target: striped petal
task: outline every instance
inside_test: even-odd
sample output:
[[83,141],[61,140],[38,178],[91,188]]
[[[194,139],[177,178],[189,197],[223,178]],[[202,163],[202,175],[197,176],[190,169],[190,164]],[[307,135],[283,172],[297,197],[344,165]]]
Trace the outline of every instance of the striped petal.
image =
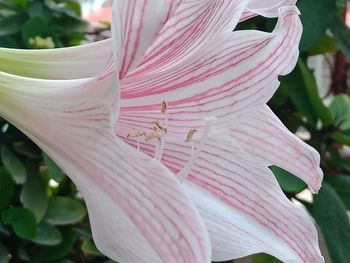
[[149,126],[155,120],[163,118],[159,109],[159,105],[162,100],[168,101],[169,132],[178,133],[182,138],[189,128],[197,128],[200,132],[207,125],[203,119],[209,116],[219,117],[218,125],[232,125],[232,122],[238,122],[240,118],[260,108],[268,101],[279,85],[278,76],[289,73],[295,65],[298,55],[298,43],[300,38],[301,26],[296,7],[280,8],[280,20],[274,32],[270,33],[255,31],[247,31],[227,32],[203,47],[193,56],[177,67],[169,70],[138,77],[125,78],[121,81],[122,91],[120,122],[126,128],[138,125]]
[[320,157],[317,151],[291,133],[266,105],[264,108],[252,116],[244,120],[239,125],[232,128],[230,133],[232,137],[236,139],[244,149],[262,159],[269,165],[277,165],[289,171],[305,181],[313,192],[317,192],[321,186],[323,175],[322,171],[319,167],[320,163]]
[[240,20],[241,21],[251,18],[257,15],[261,15],[262,16],[271,18],[279,16],[278,15],[278,9],[284,6],[293,6],[296,4],[297,0],[249,0],[249,3],[247,7]]
[[132,1],[118,0],[114,0],[113,3],[112,30],[113,45],[115,54],[118,60],[118,66],[120,73],[120,79],[135,67],[148,48],[155,39],[157,34],[178,6],[182,0],[168,0],[164,1],[154,0],[136,0]]
[[121,263],[136,262],[147,263],[210,262],[210,246],[207,231],[196,209],[172,173],[157,161],[135,150],[115,137],[113,126],[118,109],[118,85],[114,69],[98,78],[62,81],[31,79],[0,73],[0,115],[7,119],[19,128],[52,157],[76,184],[86,200],[96,243],[100,250],[108,256]]
[[149,48],[137,68],[131,75],[138,75],[164,69],[177,64],[195,52],[201,47],[221,33],[224,32],[231,32],[235,28],[238,21],[247,4],[247,0],[199,0],[189,1],[183,0],[174,13],[169,19],[157,36],[154,42]]
[[[266,252],[280,259],[284,262],[297,263],[301,262],[316,263],[324,262],[318,247],[317,232],[310,218],[302,208],[291,203],[282,192],[274,176],[265,164],[240,148],[232,138],[224,135],[214,137],[208,137],[197,159],[193,163],[192,168],[184,184],[199,210],[206,224],[210,235],[213,248],[213,261],[222,261],[240,257],[250,254],[261,252]],[[190,160],[191,149],[181,144],[170,144],[165,151],[161,161],[175,173],[183,169],[184,165]]]
[[108,67],[112,57],[111,39],[99,42],[73,47],[53,49],[37,50],[25,50],[0,48],[0,71],[27,77],[47,79],[76,79],[96,76],[104,71]]

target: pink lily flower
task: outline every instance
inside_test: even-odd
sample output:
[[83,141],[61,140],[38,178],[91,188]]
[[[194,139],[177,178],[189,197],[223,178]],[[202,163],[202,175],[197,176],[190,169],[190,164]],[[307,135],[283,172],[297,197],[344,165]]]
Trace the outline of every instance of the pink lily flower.
[[[235,0],[137,0],[131,1],[115,0],[113,8],[112,39],[96,43],[70,48],[36,51],[0,49],[0,114],[20,129],[50,156],[75,183],[83,195],[88,208],[94,239],[99,249],[109,257],[120,262],[199,263],[232,259],[259,252],[269,253],[285,262],[323,263],[318,245],[317,232],[310,218],[302,208],[291,203],[283,193],[268,166],[275,163],[304,180],[315,193],[319,189],[322,179],[318,153],[287,130],[266,104],[278,87],[278,76],[287,74],[293,69],[298,58],[298,45],[302,29],[295,1]],[[278,16],[278,22],[274,31],[269,33],[254,30],[232,31],[239,22],[257,14],[271,17]]]

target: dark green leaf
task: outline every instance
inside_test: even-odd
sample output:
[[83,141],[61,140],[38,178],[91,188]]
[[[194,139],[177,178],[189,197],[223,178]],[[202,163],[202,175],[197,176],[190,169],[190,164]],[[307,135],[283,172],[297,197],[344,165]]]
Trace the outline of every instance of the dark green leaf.
[[330,126],[333,122],[333,118],[330,112],[323,102],[319,95],[316,81],[312,71],[310,70],[302,60],[299,60],[298,64],[298,68],[299,67],[304,80],[307,93],[313,106],[315,111],[319,118],[325,126]]
[[309,49],[315,45],[321,39],[325,32],[327,28],[327,19],[332,12],[335,12],[336,8],[336,4],[334,0],[302,0],[298,2],[298,7],[301,12],[301,20],[304,28],[302,37],[300,45],[300,50],[305,51]]
[[73,261],[66,259],[62,259],[58,260],[50,261],[47,263],[75,263]]
[[336,0],[337,11],[339,12],[343,12],[345,10],[346,6],[347,0]]
[[29,4],[29,1],[31,0],[9,0],[13,3],[16,4],[21,7],[22,10],[24,10],[28,8]]
[[342,176],[329,176],[325,178],[327,178],[327,182],[330,183],[333,188],[341,198],[349,211],[350,209],[350,176],[346,176],[344,175]]
[[35,237],[36,233],[37,226],[35,217],[33,213],[29,210],[25,208],[15,207],[17,208],[11,208],[7,209],[2,212],[2,219],[4,223],[4,224],[11,225],[13,228],[16,235],[24,239],[32,239]]
[[51,178],[60,183],[65,176],[65,175],[59,167],[45,154],[43,154],[43,158],[44,162],[48,169],[49,174]]
[[102,255],[97,248],[95,244],[92,239],[85,239],[81,247],[82,251],[85,253],[89,255],[101,256]]
[[28,18],[26,14],[18,14],[20,15],[15,15],[4,18],[1,20],[0,21],[0,37],[6,36],[19,32],[22,28],[22,26]]
[[20,197],[20,199],[23,205],[34,213],[38,223],[43,218],[47,210],[49,201],[46,190],[46,185],[39,173],[37,163],[34,161],[29,159],[27,163],[27,171],[28,179],[24,185]]
[[347,135],[343,133],[339,132],[334,132],[331,136],[332,139],[336,142],[340,144],[344,144],[345,145],[350,146],[350,136]]
[[282,262],[272,256],[265,254],[261,254],[254,256],[253,261],[252,263],[282,263]]
[[86,213],[86,209],[82,202],[77,200],[66,197],[52,197],[50,201],[49,205],[45,219],[50,223],[56,225],[62,225],[73,224],[81,220],[85,217]]
[[313,215],[321,229],[325,238],[333,262],[340,263],[350,263],[350,226],[346,208],[342,201],[333,188],[326,182],[324,182],[319,194],[314,196]]
[[26,180],[26,170],[23,164],[17,157],[8,147],[2,146],[1,149],[1,158],[4,165],[14,180],[17,184],[24,184]]
[[76,234],[72,231],[69,229],[65,229],[67,230],[62,231],[62,237],[63,237],[62,241],[59,245],[47,247],[41,247],[35,252],[34,259],[37,262],[45,262],[53,260],[57,260],[61,259],[67,255],[70,251],[74,245],[76,238]]
[[276,177],[282,189],[287,192],[291,192],[296,193],[300,192],[306,188],[307,187],[305,183],[303,181],[287,171],[277,166],[271,166],[270,168]]
[[10,259],[10,255],[8,250],[0,240],[0,262],[3,263],[8,263]]
[[33,144],[26,143],[21,141],[22,142],[17,142],[13,144],[13,149],[17,152],[27,157],[33,158],[37,158],[36,159],[41,157],[41,151],[35,146],[33,146]]
[[14,193],[15,187],[15,185],[11,177],[7,171],[4,168],[0,167],[0,209],[2,209],[9,205],[9,204],[11,201]]
[[347,26],[344,21],[337,13],[333,13],[330,17],[329,22],[329,26],[333,35],[336,40],[338,45],[342,51],[346,58],[349,63],[350,61],[350,30]]
[[326,34],[321,39],[316,45],[309,50],[308,54],[311,56],[324,54],[329,53],[334,53],[338,48],[337,44],[334,38]]
[[288,92],[291,99],[299,111],[303,113],[307,118],[310,124],[314,126],[316,125],[318,119],[322,119],[321,120],[325,126],[332,124],[333,118],[327,107],[324,104],[318,93],[317,85],[314,77],[312,72],[310,71],[302,60],[299,60],[297,66],[291,74],[282,79],[288,87]]
[[334,119],[334,124],[342,130],[346,130],[350,129],[350,100],[349,96],[344,94],[345,95],[337,95],[333,100],[329,108],[332,115]]
[[54,226],[50,224],[45,221],[43,221],[38,225],[37,232],[37,233],[35,237],[32,241],[38,244],[50,246],[54,246],[60,244],[62,241],[62,236],[58,229]]
[[23,39],[27,46],[28,47],[36,48],[40,47],[31,43],[31,39],[35,39],[35,37],[41,37],[43,38],[47,36],[48,29],[48,25],[41,18],[37,17],[33,17],[28,20],[23,26],[22,33]]
[[46,23],[46,24],[50,22],[51,18],[51,14],[47,8],[43,3],[39,2],[34,2],[30,7],[28,11],[30,17],[33,18],[37,17],[41,19],[42,21]]

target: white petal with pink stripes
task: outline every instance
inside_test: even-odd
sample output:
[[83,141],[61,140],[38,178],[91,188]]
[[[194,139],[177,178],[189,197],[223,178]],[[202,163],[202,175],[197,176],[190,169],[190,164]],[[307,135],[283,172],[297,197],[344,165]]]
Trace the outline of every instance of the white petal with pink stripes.
[[232,127],[230,131],[231,136],[237,140],[244,149],[266,161],[267,165],[277,165],[289,171],[299,177],[307,183],[313,192],[317,192],[321,186],[323,175],[323,171],[319,168],[320,162],[320,157],[317,151],[302,141],[287,129],[269,108],[266,106],[253,115],[244,120],[239,125]]
[[184,137],[188,130],[194,127],[201,133],[206,126],[205,117],[212,116],[219,118],[217,126],[227,126],[262,107],[268,101],[279,85],[278,76],[289,73],[294,66],[298,57],[298,43],[300,38],[301,26],[295,7],[288,7],[280,10],[281,16],[274,32],[270,33],[251,31],[225,32],[221,37],[210,42],[211,44],[200,49],[190,59],[184,60],[180,66],[172,67],[167,71],[157,72],[144,76],[125,78],[121,81],[121,110],[118,125],[126,130],[130,129],[134,125],[144,125],[144,128],[149,128],[153,121],[162,117],[159,111],[159,103],[163,100],[168,101],[169,107],[168,115],[169,123],[169,132]]
[[0,73],[1,88],[0,93],[0,115],[5,117],[25,133],[57,162],[76,184],[86,200],[96,244],[102,252],[121,263],[136,262],[189,263],[198,262],[210,262],[211,249],[207,231],[195,207],[171,172],[159,162],[137,151],[117,138],[114,133],[114,123],[118,110],[118,84],[114,69],[96,78],[72,80],[48,80],[25,78],[4,73]]

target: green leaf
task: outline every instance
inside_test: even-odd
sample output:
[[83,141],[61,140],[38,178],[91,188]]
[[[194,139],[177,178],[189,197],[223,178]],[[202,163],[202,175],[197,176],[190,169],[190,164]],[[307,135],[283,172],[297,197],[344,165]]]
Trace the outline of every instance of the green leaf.
[[282,263],[282,262],[272,256],[265,254],[259,254],[253,257],[253,262],[251,263]]
[[333,134],[332,132],[331,138],[336,142],[340,144],[344,144],[345,145],[350,146],[350,136],[348,136],[348,135],[341,132],[334,132]]
[[62,171],[47,155],[43,153],[43,159],[46,166],[47,166],[50,177],[56,181],[56,182],[60,182],[65,178],[65,174]]
[[324,35],[318,43],[309,50],[308,55],[311,56],[319,55],[329,53],[334,53],[338,48],[337,43],[334,38],[327,34],[325,35]]
[[15,189],[15,185],[10,175],[9,174],[4,168],[0,167],[0,209],[2,209],[9,205],[13,197],[14,191]]
[[69,229],[66,229],[62,231],[62,237],[63,237],[62,241],[59,245],[47,247],[39,247],[34,253],[34,261],[37,262],[45,262],[53,260],[57,260],[61,259],[67,255],[70,252],[74,245],[76,238],[76,236],[74,232]]
[[350,176],[346,176],[345,175],[341,176],[329,176],[325,178],[327,178],[327,182],[330,183],[330,184],[337,193],[339,195],[349,211],[350,209]]
[[307,186],[302,180],[285,170],[277,166],[270,166],[270,168],[276,177],[282,189],[286,192],[298,193],[305,189]]
[[29,159],[27,163],[27,169],[28,179],[24,185],[22,191],[20,195],[20,199],[23,205],[34,213],[38,223],[43,218],[47,210],[49,201],[46,190],[46,185],[44,181],[40,175],[39,170],[38,164],[34,161]]
[[33,39],[38,36],[42,37],[46,37],[47,35],[48,29],[48,25],[41,18],[37,17],[32,17],[34,18],[31,18],[23,25],[22,34],[23,39],[27,46],[27,47],[38,48],[38,47],[32,44],[30,40]]
[[62,241],[62,235],[58,229],[54,226],[45,221],[41,221],[39,225],[38,224],[37,233],[35,237],[32,241],[38,244],[50,246],[54,246],[60,244]]
[[33,144],[22,142],[24,141],[20,141],[19,142],[15,142],[12,146],[15,151],[27,157],[38,159],[41,157],[41,151],[35,146],[33,146]]
[[16,4],[22,8],[22,10],[24,10],[28,8],[29,4],[29,0],[9,0],[13,3]]
[[8,250],[0,240],[0,262],[3,263],[7,263],[10,261],[10,257],[11,258]]
[[344,21],[337,13],[333,13],[330,17],[329,20],[329,26],[332,33],[339,47],[345,56],[348,63],[349,61],[350,63],[350,30],[347,26]]
[[326,182],[324,182],[319,194],[314,196],[313,215],[321,229],[325,238],[331,257],[333,262],[340,263],[350,263],[350,226],[349,219],[346,208],[342,201],[333,188]]
[[83,252],[89,255],[101,256],[102,255],[100,251],[97,248],[95,244],[92,239],[85,239],[82,244],[81,248]]
[[17,157],[8,147],[2,145],[1,150],[1,158],[3,163],[5,167],[12,177],[17,184],[24,184],[26,180],[26,170],[24,165],[23,164]]
[[285,85],[288,89],[288,93],[291,100],[299,112],[300,111],[306,117],[308,121],[311,125],[316,126],[317,121],[318,117],[307,94],[304,81],[301,73],[299,68],[297,66],[290,74],[286,76],[281,78],[281,85]]
[[34,2],[30,7],[28,11],[30,17],[33,18],[37,17],[47,24],[48,23],[49,23],[52,17],[51,13],[48,9],[43,3],[39,2]]
[[57,225],[63,225],[72,224],[76,223],[80,221],[85,217],[86,213],[86,209],[82,202],[77,200],[66,197],[52,197],[50,201],[46,216],[45,215],[45,220],[52,224]]
[[56,260],[48,262],[49,263],[75,263],[73,261],[66,259],[59,259],[61,260]]
[[300,17],[304,28],[302,38],[300,44],[300,49],[302,52],[307,50],[314,46],[321,39],[325,32],[327,28],[327,19],[331,13],[336,11],[336,5],[334,0],[302,0],[298,2],[298,8],[300,9],[301,15]]
[[329,108],[332,115],[334,119],[334,124],[342,130],[346,130],[350,129],[350,98],[349,96],[344,94],[340,94],[335,97],[332,102]]
[[299,59],[298,63],[298,67],[299,67],[303,77],[308,95],[317,115],[324,125],[327,126],[331,125],[333,122],[333,118],[330,112],[323,102],[319,95],[316,80],[313,73],[306,65],[303,61]]
[[319,118],[326,127],[333,123],[333,118],[327,107],[324,104],[322,100],[319,95],[315,78],[311,70],[308,69],[304,62],[300,59],[296,67],[291,74],[282,79],[288,87],[288,92],[290,97],[292,101],[299,111],[303,113],[307,118],[310,124],[315,126]]
[[0,20],[0,37],[6,36],[19,32],[22,28],[23,22],[24,24],[28,16],[25,14],[17,14],[19,15],[14,15],[7,17],[4,18]]
[[34,214],[29,210],[25,208],[15,207],[17,208],[11,208],[7,209],[2,212],[2,219],[4,223],[5,224],[10,225],[14,228],[13,229],[17,236],[24,239],[32,239],[35,237],[37,228],[36,220]]
[[343,12],[346,7],[347,0],[336,0],[336,5],[338,13],[339,12]]

